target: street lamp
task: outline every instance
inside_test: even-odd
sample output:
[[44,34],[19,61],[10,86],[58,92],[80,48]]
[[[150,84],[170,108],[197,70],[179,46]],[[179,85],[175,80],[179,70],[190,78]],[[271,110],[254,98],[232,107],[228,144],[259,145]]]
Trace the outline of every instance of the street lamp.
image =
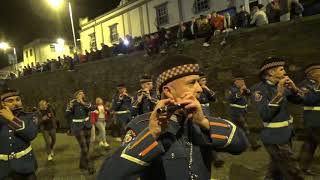
[[[77,51],[77,44],[76,40],[75,31],[73,17],[71,2],[69,0],[68,2],[68,7],[69,13],[72,29],[73,36],[74,46]],[[49,4],[54,8],[57,9],[61,6],[64,1],[65,0],[48,0]]]
[[56,8],[60,7],[63,1],[64,0],[47,0],[49,1],[49,5],[50,4],[55,8]]
[[63,45],[65,44],[65,40],[61,38],[58,38],[57,41],[58,44]]
[[5,51],[10,48],[9,44],[5,42],[0,42],[0,49],[4,50]]
[[65,50],[64,49],[65,40],[61,38],[59,38],[58,37],[57,42],[55,45],[56,52],[61,53]]
[[0,42],[0,49],[1,49],[5,51],[11,48],[13,49],[14,57],[14,70],[16,73],[17,69],[17,57],[16,48],[14,47],[10,47],[10,45],[8,43],[4,42]]

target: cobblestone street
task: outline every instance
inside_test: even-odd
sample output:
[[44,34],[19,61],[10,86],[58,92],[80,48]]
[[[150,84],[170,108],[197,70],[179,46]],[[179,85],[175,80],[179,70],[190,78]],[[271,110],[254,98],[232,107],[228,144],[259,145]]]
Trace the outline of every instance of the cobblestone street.
[[[78,167],[79,161],[79,150],[78,145],[74,137],[59,133],[57,135],[57,142],[55,150],[55,158],[53,162],[49,162],[45,159],[47,158],[44,148],[44,141],[41,133],[33,143],[33,147],[37,156],[39,167],[37,172],[39,180],[88,180],[95,179],[95,175],[89,175],[80,171]],[[267,154],[263,148],[256,152],[249,151],[239,156],[233,156],[222,153],[221,157],[225,160],[226,164],[223,168],[213,169],[212,174],[212,178],[218,180],[263,180],[264,175],[267,168],[268,160]],[[108,136],[108,141],[112,146],[110,150],[105,150],[99,147],[95,144],[92,150],[93,154],[93,158],[95,161],[95,166],[98,171],[104,159],[112,153],[119,146],[119,142],[117,142],[112,138]],[[320,151],[317,149],[317,157],[315,161],[316,166],[312,167],[316,172],[320,172],[320,158],[319,160]],[[299,151],[301,144],[302,143],[298,141],[293,143],[295,152]],[[307,177],[306,180],[319,180],[320,176],[315,177]]]

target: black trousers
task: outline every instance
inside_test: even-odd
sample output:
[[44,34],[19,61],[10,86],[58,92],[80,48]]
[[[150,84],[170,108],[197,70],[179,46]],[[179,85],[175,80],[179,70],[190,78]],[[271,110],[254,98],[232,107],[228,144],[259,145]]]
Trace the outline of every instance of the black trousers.
[[42,130],[42,132],[46,145],[47,154],[49,155],[53,150],[54,146],[56,142],[56,129],[52,128],[54,129],[48,130]]
[[209,42],[214,34],[214,31],[216,30],[212,29],[207,33],[207,34],[204,42],[209,43]]
[[256,140],[250,132],[249,128],[246,122],[246,118],[244,114],[240,115],[232,115],[232,120],[235,125],[243,130],[247,137],[252,147],[257,146],[257,142]]
[[131,121],[131,114],[119,114],[121,115],[117,115],[115,121],[117,126],[118,126],[117,130],[119,131],[118,133],[121,138],[125,138],[124,137],[126,133],[126,128],[127,124]]
[[308,127],[310,128],[305,128],[305,131],[306,137],[302,146],[300,153],[300,164],[302,169],[307,170],[311,168],[313,157],[315,152],[317,148],[320,144],[320,128],[314,128]]
[[90,157],[90,153],[89,152],[90,148],[90,144],[91,130],[89,129],[82,129],[82,130],[78,132],[75,136],[80,147],[81,151],[80,157],[80,161],[79,168],[82,169],[87,169],[94,168],[93,165],[93,163]]
[[[221,157],[218,152],[214,151],[212,151],[212,160],[216,167],[216,163],[217,164],[221,164],[225,162],[219,157]],[[220,166],[222,165],[218,165]]]
[[268,171],[265,179],[268,180],[303,180],[303,173],[298,163],[294,157],[294,156],[290,143],[286,144],[280,144],[282,145],[273,144],[265,145],[265,147],[267,151],[270,156],[270,163],[268,169]]
[[5,180],[37,180],[37,178],[35,174],[35,173],[26,174],[16,173],[11,173],[8,178],[5,178]]

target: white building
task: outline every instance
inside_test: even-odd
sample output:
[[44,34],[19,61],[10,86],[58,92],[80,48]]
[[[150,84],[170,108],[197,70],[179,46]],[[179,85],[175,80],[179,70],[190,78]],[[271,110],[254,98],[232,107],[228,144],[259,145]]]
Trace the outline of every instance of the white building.
[[201,13],[205,15],[213,11],[221,12],[226,11],[230,12],[231,14],[235,14],[240,5],[244,4],[248,12],[250,5],[261,3],[265,5],[269,0],[122,0],[118,7],[90,21],[87,18],[80,20],[80,38],[82,51],[91,49],[92,48],[101,48],[100,44],[103,43],[110,46],[114,43],[117,43],[119,39],[124,37],[128,34],[134,37],[138,37],[147,34],[153,33],[157,31],[157,26],[167,28],[177,25],[181,21],[188,22],[194,17],[199,17]]
[[31,65],[32,62],[35,66],[38,61],[40,64],[44,62],[48,59],[55,59],[59,56],[67,55],[71,55],[72,53],[73,47],[69,45],[70,44],[61,39],[56,40],[48,39],[36,39],[23,47],[23,65]]

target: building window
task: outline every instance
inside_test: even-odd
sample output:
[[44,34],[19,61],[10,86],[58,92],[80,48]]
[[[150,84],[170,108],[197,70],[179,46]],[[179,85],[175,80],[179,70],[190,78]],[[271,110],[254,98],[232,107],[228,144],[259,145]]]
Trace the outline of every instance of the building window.
[[89,33],[90,43],[90,48],[92,49],[96,49],[97,45],[96,47],[96,38],[95,33],[91,33],[90,35]]
[[71,55],[74,51],[74,47],[73,46],[69,46],[69,52]]
[[31,52],[29,53],[31,57],[32,55],[33,57],[33,52],[31,48],[29,51]]
[[25,51],[25,55],[27,59],[28,57],[28,51]]
[[117,42],[119,39],[118,31],[117,30],[117,25],[119,24],[115,24],[109,27],[110,29],[110,39],[112,43],[115,42]]
[[158,26],[164,25],[169,23],[168,13],[167,4],[167,3],[160,5],[156,7],[154,8],[156,8],[156,12],[157,22]]
[[194,12],[197,13],[205,11],[210,9],[209,4],[209,0],[195,0],[194,5]]
[[218,12],[218,13],[222,15],[226,13],[229,13],[231,17],[235,17],[237,12],[235,7],[230,7],[232,8],[228,8]]
[[56,45],[52,44],[50,46],[50,51],[53,53],[57,52],[55,50],[55,46]]

